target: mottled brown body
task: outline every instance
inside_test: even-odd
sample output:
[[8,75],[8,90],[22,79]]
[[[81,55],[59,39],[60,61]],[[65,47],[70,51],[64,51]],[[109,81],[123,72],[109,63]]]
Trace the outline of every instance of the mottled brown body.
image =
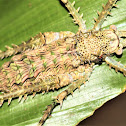
[[[36,47],[38,49],[23,51],[22,53],[12,57],[11,61],[6,63],[1,67],[0,74],[0,89],[3,93],[4,97],[0,99],[2,100],[0,101],[16,97],[18,97],[25,94],[29,94],[35,92],[44,91],[48,91],[48,90],[62,87],[68,84],[71,81],[68,77],[68,83],[66,80],[65,84],[61,75],[67,76],[67,73],[69,73],[73,70],[75,70],[73,62],[76,58],[76,56],[73,51],[75,47],[74,46],[73,44],[65,42],[66,41],[65,39],[61,37],[61,40],[55,41],[50,43],[51,44],[43,44],[40,49]],[[37,37],[33,38],[32,42],[36,41],[36,38]],[[56,33],[48,33],[48,35],[54,34]],[[48,39],[44,39],[49,43]],[[40,39],[42,35],[43,34],[40,34]],[[21,89],[20,93],[17,92]],[[55,36],[53,37],[58,37],[59,36]],[[53,40],[53,38],[52,37],[52,42]],[[39,84],[42,83],[42,85]],[[1,104],[2,106],[2,101]]]
[[[53,90],[67,85],[71,83],[72,81],[77,79],[79,77],[75,77],[70,74],[73,71],[79,72],[78,71],[77,69],[79,65],[83,64],[83,62],[91,62],[97,60],[100,56],[109,55],[115,51],[119,44],[117,37],[113,30],[104,30],[106,31],[101,31],[92,33],[92,32],[85,34],[80,33],[75,35],[71,33],[70,32],[71,37],[62,37],[64,36],[63,32],[60,36],[60,33],[49,33],[44,33],[45,37],[45,39],[41,39],[44,37],[41,33],[33,38],[30,44],[29,40],[26,44],[27,45],[34,45],[34,50],[27,50],[24,46],[24,49],[22,49],[22,44],[19,48],[17,52],[21,52],[19,50],[26,50],[26,51],[24,51],[20,54],[13,56],[10,62],[4,64],[1,69],[0,76],[1,76],[0,81],[0,88],[4,95],[1,101],[1,106],[3,102],[3,101],[7,99],[11,99],[12,98],[21,96],[25,94],[31,94],[32,92],[47,91],[53,89]],[[38,41],[41,45],[35,45]],[[52,34],[53,34],[52,40],[51,37]],[[20,94],[18,91],[21,90]],[[55,39],[58,38],[58,40]]]
[[29,41],[25,42],[18,46],[12,44],[13,48],[6,46],[7,50],[4,52],[0,52],[0,58],[2,59],[9,56],[14,55],[9,62],[3,64],[0,70],[0,91],[2,92],[0,96],[0,106],[2,106],[4,100],[8,100],[8,106],[11,102],[11,98],[19,97],[19,102],[23,95],[25,100],[28,94],[33,94],[33,97],[36,92],[47,92],[50,90],[58,89],[65,86],[69,85],[67,89],[60,93],[55,99],[48,107],[39,123],[41,126],[50,114],[52,110],[59,102],[62,107],[63,100],[67,95],[72,94],[75,89],[80,87],[80,85],[86,82],[89,78],[92,72],[94,64],[99,62],[104,61],[112,67],[117,71],[121,71],[126,76],[126,69],[124,65],[112,60],[109,56],[113,55],[113,53],[120,55],[122,54],[122,50],[126,45],[126,41],[120,41],[122,37],[126,37],[126,31],[118,31],[114,25],[111,25],[109,29],[105,30],[101,30],[101,25],[111,9],[115,4],[117,0],[109,0],[105,7],[103,5],[103,10],[99,15],[98,19],[95,19],[96,22],[92,30],[86,30],[85,20],[83,22],[82,15],[78,14],[79,9],[75,10],[74,3],[72,4],[67,0],[62,0],[65,5],[70,12],[74,19],[74,22],[79,25],[79,31],[75,34],[71,32],[65,31],[67,32],[50,32],[40,33],[34,37],[32,37]]
[[81,33],[78,35],[77,36],[77,40],[76,38],[77,44],[77,51],[81,58],[84,62],[88,62],[97,60],[97,58],[105,55],[108,56],[113,53],[115,52],[116,53],[120,50],[118,49],[119,45],[119,41],[115,30],[110,28],[109,30],[99,31],[92,31],[88,33]]

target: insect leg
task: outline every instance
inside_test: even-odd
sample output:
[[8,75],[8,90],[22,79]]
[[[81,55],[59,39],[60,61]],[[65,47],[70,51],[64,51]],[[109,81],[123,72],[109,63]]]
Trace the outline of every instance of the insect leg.
[[82,30],[80,31],[85,32],[86,31],[86,27],[85,22],[82,18],[83,16],[83,12],[81,15],[78,13],[80,9],[80,6],[77,10],[74,8],[75,0],[72,4],[69,0],[61,0],[65,5],[69,11],[70,13],[73,17],[73,19],[74,23],[79,25],[79,30]]
[[93,29],[98,30],[100,29],[103,23],[107,16],[108,15],[110,15],[110,12],[113,6],[117,6],[115,4],[117,0],[108,0],[107,4],[104,6],[103,4],[103,7],[102,5],[103,9],[101,13],[97,12],[98,14],[98,18],[93,20],[95,20],[95,23]]
[[[59,95],[55,97],[54,102],[48,106],[47,105],[47,109],[45,111],[43,116],[39,122],[39,126],[43,125],[43,124],[47,118],[48,118],[55,106],[57,106],[60,102],[60,107],[61,105],[62,107],[63,101],[69,94],[73,94],[73,92],[75,89],[80,88],[80,86],[88,80],[90,76],[93,69],[92,66],[95,64],[91,64],[91,66],[87,66],[86,70],[85,68],[83,72],[76,71],[76,75],[74,76],[78,76],[77,77],[76,81],[74,81],[70,84],[66,90],[62,91]],[[79,69],[83,70],[82,68]]]
[[119,37],[126,37],[126,31],[121,30],[119,31],[118,32]]
[[7,50],[3,52],[1,50],[0,53],[0,59],[4,59],[3,58],[11,56],[18,53],[24,52],[25,50],[32,49],[41,48],[43,45],[52,43],[53,42],[59,39],[61,39],[65,37],[70,37],[74,36],[74,33],[67,31],[62,31],[64,32],[60,31],[62,32],[49,32],[41,33],[41,32],[35,36],[34,37],[30,37],[32,38],[26,42],[22,42],[22,44],[18,45],[12,44],[12,48],[8,46],[4,46],[8,49]]
[[126,48],[126,31],[121,31],[123,30],[119,31],[118,30],[119,41],[120,39],[120,43],[124,49],[125,46]]
[[109,63],[109,66],[115,68],[116,73],[117,71],[121,71],[124,75],[125,77],[126,75],[126,66],[122,64],[121,63],[116,61],[109,57],[106,57],[105,60],[108,65]]
[[30,49],[34,48],[35,44],[36,40],[37,41],[36,45],[40,46],[44,43],[45,39],[44,41],[44,35],[41,34],[43,33],[40,33],[34,37],[32,37],[26,42],[22,42],[22,44],[18,45],[12,44],[12,48],[8,46],[5,46],[7,50],[3,52],[1,50],[0,53],[0,59],[4,59],[3,58],[11,56],[24,51],[28,49]]
[[126,47],[126,39],[121,39],[121,42],[120,43],[122,44],[123,48]]

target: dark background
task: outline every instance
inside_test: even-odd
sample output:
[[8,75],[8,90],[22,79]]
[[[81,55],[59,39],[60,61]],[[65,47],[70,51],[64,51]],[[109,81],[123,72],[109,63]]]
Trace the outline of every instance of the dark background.
[[84,120],[77,125],[80,126],[126,126],[126,92],[113,99],[104,104],[102,107],[95,111],[95,113],[90,117]]

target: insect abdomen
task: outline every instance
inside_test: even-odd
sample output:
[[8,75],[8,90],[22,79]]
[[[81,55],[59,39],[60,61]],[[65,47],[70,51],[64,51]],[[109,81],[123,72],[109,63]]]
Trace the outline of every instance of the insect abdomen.
[[[1,102],[1,106],[3,102],[5,99],[11,99],[15,97],[21,97],[19,96],[30,94],[34,92],[45,91],[52,90],[56,88],[58,88],[57,89],[61,87],[69,84],[72,80],[69,76],[69,72],[73,70],[75,71],[76,68],[74,68],[76,63],[76,55],[74,55],[74,46],[72,43],[68,43],[64,42],[68,39],[63,39],[60,41],[55,41],[51,43],[41,47],[41,49],[28,50],[21,54],[13,56],[10,62],[7,63],[2,66],[0,72],[0,90],[4,93],[0,96]],[[66,75],[66,79],[64,81],[64,79]],[[8,104],[10,104],[10,100],[9,100]]]

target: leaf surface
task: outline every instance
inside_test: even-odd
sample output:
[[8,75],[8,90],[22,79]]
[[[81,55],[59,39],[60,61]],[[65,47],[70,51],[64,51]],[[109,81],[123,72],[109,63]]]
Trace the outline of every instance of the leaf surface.
[[[79,27],[72,22],[72,16],[68,15],[68,11],[63,7],[64,5],[58,0],[23,0],[19,1],[15,0],[1,0],[0,3],[0,48],[1,50],[5,50],[4,46],[7,45],[11,46],[12,43],[19,44],[23,41],[27,40],[32,36],[34,36],[40,32],[42,33],[52,31],[56,32],[63,31],[70,31],[76,33]],[[124,77],[122,73],[116,73],[114,69],[109,69],[108,64],[107,66],[104,62],[101,66],[96,66],[90,78],[89,82],[86,82],[86,85],[82,85],[80,90],[76,89],[72,97],[70,94],[67,98],[63,103],[62,109],[58,106],[54,109],[51,117],[46,121],[45,126],[73,126],[77,124],[82,120],[92,115],[96,109],[100,107],[106,102],[124,92],[126,87],[126,77]],[[54,92],[45,93],[44,95],[38,93],[32,100],[32,96],[28,96],[28,98],[25,102],[21,101],[19,104],[17,99],[12,100],[11,106],[7,106],[7,101],[5,101],[3,106],[0,109],[0,124],[3,126],[11,125],[16,126],[32,125],[36,125],[42,116],[43,112],[46,108],[46,106],[50,104],[52,100],[52,96],[56,96],[65,89],[61,89]],[[101,12],[102,8],[101,5],[106,3],[108,0],[91,0],[93,1],[85,0],[76,0],[75,8],[81,7],[80,13],[84,12],[84,18],[86,21],[87,28],[90,29],[93,27],[93,17],[97,17],[97,10]],[[111,12],[112,16],[107,17],[107,21],[105,21],[103,25],[103,29],[108,28],[111,24],[115,24],[119,30],[126,30],[126,7],[125,9],[126,1],[122,0],[117,2],[118,8],[113,8]],[[121,58],[117,58],[114,56],[113,58],[122,63],[126,65],[126,48]],[[9,60],[11,58],[7,58],[0,61],[0,65]]]

